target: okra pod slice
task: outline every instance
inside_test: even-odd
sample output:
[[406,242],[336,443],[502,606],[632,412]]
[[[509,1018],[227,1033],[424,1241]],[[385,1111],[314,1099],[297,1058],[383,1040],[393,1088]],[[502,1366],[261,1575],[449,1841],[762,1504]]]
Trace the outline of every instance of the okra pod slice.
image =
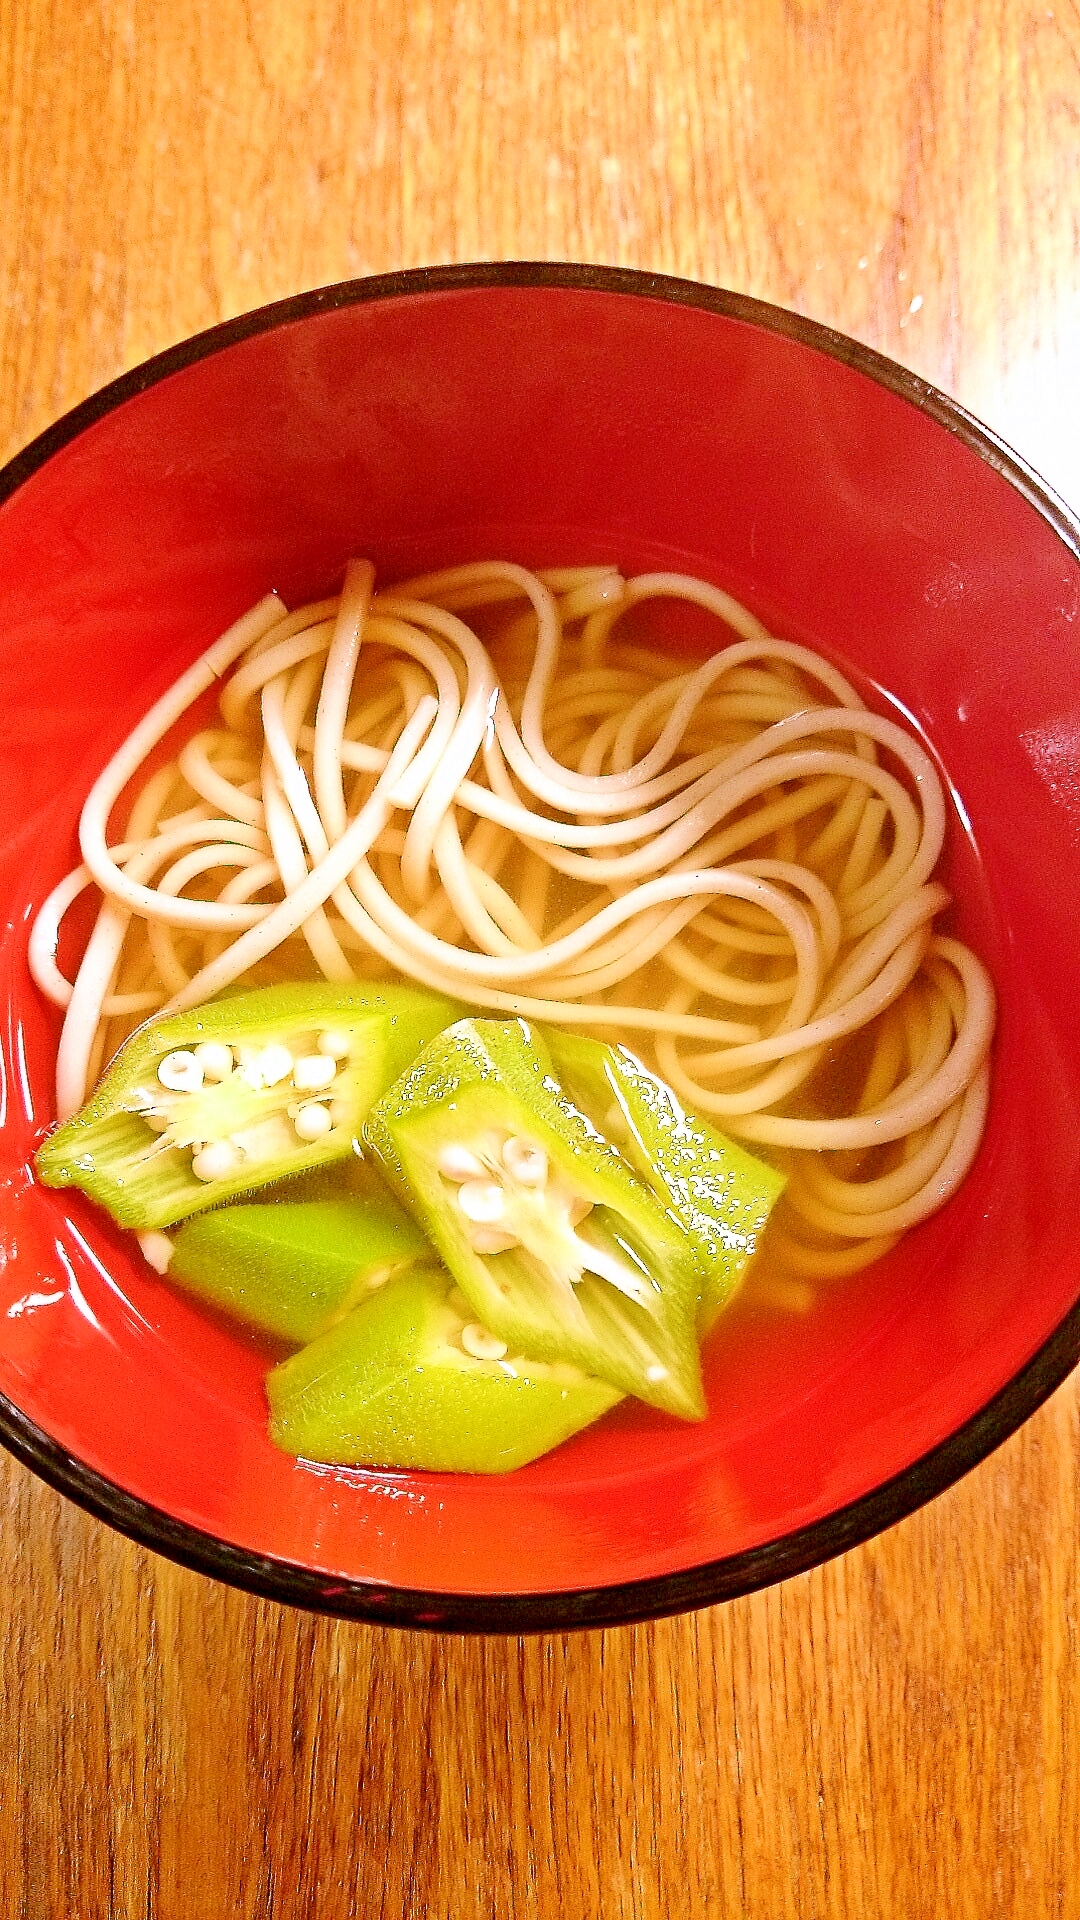
[[266,1382],[272,1441],[285,1451],[306,1459],[344,1464],[479,1473],[501,1473],[531,1462],[595,1420],[620,1398],[618,1390],[571,1365],[525,1358],[481,1325],[445,1270],[417,1267],[393,1279],[324,1334],[270,1371]]
[[691,1419],[705,1414],[694,1320],[703,1279],[690,1238],[614,1147],[562,1092],[542,1038],[528,1022],[467,1018],[436,1037],[373,1109],[363,1133],[406,1203],[412,1208],[482,1322],[511,1347],[549,1361],[567,1361],[654,1405]]
[[211,1306],[297,1347],[317,1338],[367,1296],[406,1267],[431,1258],[431,1247],[416,1223],[387,1193],[294,1203],[233,1204],[188,1218],[177,1234],[166,1269],[169,1279]]
[[672,1206],[693,1239],[706,1279],[699,1310],[699,1332],[707,1332],[737,1289],[759,1243],[771,1211],[786,1184],[783,1174],[730,1140],[684,1106],[674,1091],[624,1046],[612,1046],[580,1035],[544,1030],[555,1067],[566,1092],[618,1146],[664,1203]]
[[143,1229],[163,1227],[236,1195],[351,1154],[368,1110],[430,1037],[461,1014],[460,1005],[419,988],[343,986],[321,983],[292,983],[233,996],[142,1026],[122,1048],[87,1105],[47,1139],[36,1155],[37,1174],[49,1186],[79,1186],[123,1225]]

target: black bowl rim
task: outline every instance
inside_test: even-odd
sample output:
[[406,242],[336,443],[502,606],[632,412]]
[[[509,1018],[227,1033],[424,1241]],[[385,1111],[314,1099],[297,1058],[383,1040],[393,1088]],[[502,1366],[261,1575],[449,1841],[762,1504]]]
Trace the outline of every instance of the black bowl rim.
[[[513,1634],[605,1627],[675,1614],[742,1596],[812,1568],[887,1529],[944,1491],[1014,1433],[1068,1376],[1080,1359],[1080,1300],[1025,1365],[989,1402],[942,1442],[879,1487],[804,1527],[739,1553],[670,1573],[592,1588],[487,1594],[405,1588],[329,1573],[232,1545],[139,1499],[68,1452],[0,1394],[0,1441],[39,1477],[85,1510],[139,1543],[195,1571],[269,1599],[337,1617],[444,1632]],[[876,351],[810,318],[736,292],[662,274],[595,265],[510,261],[420,268],[324,286],[250,311],[186,339],[109,383],[59,419],[0,469],[0,503],[59,451],[114,408],[189,365],[258,334],[319,314],[371,301],[498,287],[555,288],[623,295],[694,307],[782,336],[839,361],[894,393],[957,437],[1020,493],[1079,560],[1080,521],[1036,472],[999,437],[936,387]]]

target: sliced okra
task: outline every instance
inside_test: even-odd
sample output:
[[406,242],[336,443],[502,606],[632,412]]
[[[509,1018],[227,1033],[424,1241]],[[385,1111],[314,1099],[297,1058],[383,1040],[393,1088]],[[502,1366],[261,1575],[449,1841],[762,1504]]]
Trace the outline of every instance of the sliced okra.
[[673,1207],[694,1241],[706,1278],[699,1310],[699,1330],[706,1333],[733,1295],[757,1249],[771,1211],[784,1188],[785,1176],[729,1139],[684,1106],[673,1090],[644,1066],[630,1050],[574,1034],[544,1030],[556,1071],[567,1093],[597,1125],[610,1134],[663,1203]]
[[477,1321],[445,1270],[416,1267],[395,1277],[320,1337],[271,1370],[267,1378],[271,1440],[284,1451],[306,1459],[343,1464],[480,1473],[501,1473],[531,1462],[598,1418],[621,1397],[617,1389],[569,1364],[524,1358]]
[[122,1048],[87,1105],[48,1138],[35,1156],[37,1172],[47,1186],[80,1186],[122,1225],[145,1229],[169,1225],[213,1204],[353,1153],[366,1112],[430,1037],[461,1014],[459,1005],[422,989],[293,983],[232,996],[186,1013],[146,1023]]
[[685,1418],[704,1416],[695,1324],[702,1274],[689,1236],[602,1133],[568,1100],[555,1076],[545,1042],[527,1022],[467,1019],[438,1035],[372,1110],[363,1133],[404,1200],[414,1211],[484,1325],[515,1349],[549,1361],[567,1361],[627,1392]]
[[320,1336],[365,1297],[409,1265],[431,1257],[431,1247],[415,1222],[386,1192],[376,1195],[306,1201],[231,1205],[198,1214],[181,1225],[167,1263],[168,1277],[203,1301],[286,1342],[299,1346]]

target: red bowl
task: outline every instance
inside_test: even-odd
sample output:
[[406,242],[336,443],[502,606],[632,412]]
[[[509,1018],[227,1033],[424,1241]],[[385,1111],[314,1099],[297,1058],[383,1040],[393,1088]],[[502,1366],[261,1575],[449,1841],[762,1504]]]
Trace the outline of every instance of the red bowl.
[[[717,1601],[803,1569],[882,1529],[946,1486],[1009,1434],[1070,1371],[1080,1351],[1080,1032],[1074,1015],[1080,911],[1080,528],[1027,467],[956,406],[895,365],[813,323],[744,298],[673,280],[584,267],[505,266],[433,270],[323,289],[211,330],[117,381],[48,431],[0,474],[0,615],[5,683],[5,824],[0,856],[4,1096],[0,1220],[0,1433],[17,1456],[93,1513],[190,1566],[284,1601],[374,1620],[459,1629],[518,1630],[627,1620]],[[24,943],[35,906],[71,862],[80,797],[133,720],[211,638],[272,585],[292,602],[332,588],[348,554],[370,554],[383,575],[468,557],[679,565],[729,587],[782,634],[810,642],[882,689],[926,732],[956,788],[950,857],[957,927],[991,963],[1001,1000],[990,1125],[975,1170],[947,1209],[804,1319],[733,1310],[708,1356],[709,1421],[687,1428],[640,1409],[621,1410],[549,1458],[504,1479],[310,1468],[273,1451],[266,1438],[260,1353],[151,1276],[93,1207],[35,1186],[29,1160],[48,1120],[56,1021],[29,984]]]

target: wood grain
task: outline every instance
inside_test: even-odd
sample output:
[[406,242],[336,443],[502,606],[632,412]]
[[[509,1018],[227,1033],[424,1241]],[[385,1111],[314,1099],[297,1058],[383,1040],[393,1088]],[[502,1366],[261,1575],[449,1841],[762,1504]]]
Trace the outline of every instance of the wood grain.
[[[1072,1382],[1011,1443],[932,1508],[836,1564],[740,1603],[649,1627],[521,1642],[412,1637],[308,1618],[212,1585],[114,1537],[6,1460],[0,1465],[6,1604],[0,1612],[0,1911],[16,1920],[251,1920],[562,1915],[568,1920],[837,1920],[874,1915],[1045,1920],[1079,1911],[1078,1395]],[[987,419],[1075,504],[1080,504],[1080,7],[1068,4],[701,0],[284,0],[0,0],[0,455],[5,457],[104,380],[194,330],[309,285],[429,261],[502,257],[580,258],[661,269],[726,284],[810,313],[903,360]]]

